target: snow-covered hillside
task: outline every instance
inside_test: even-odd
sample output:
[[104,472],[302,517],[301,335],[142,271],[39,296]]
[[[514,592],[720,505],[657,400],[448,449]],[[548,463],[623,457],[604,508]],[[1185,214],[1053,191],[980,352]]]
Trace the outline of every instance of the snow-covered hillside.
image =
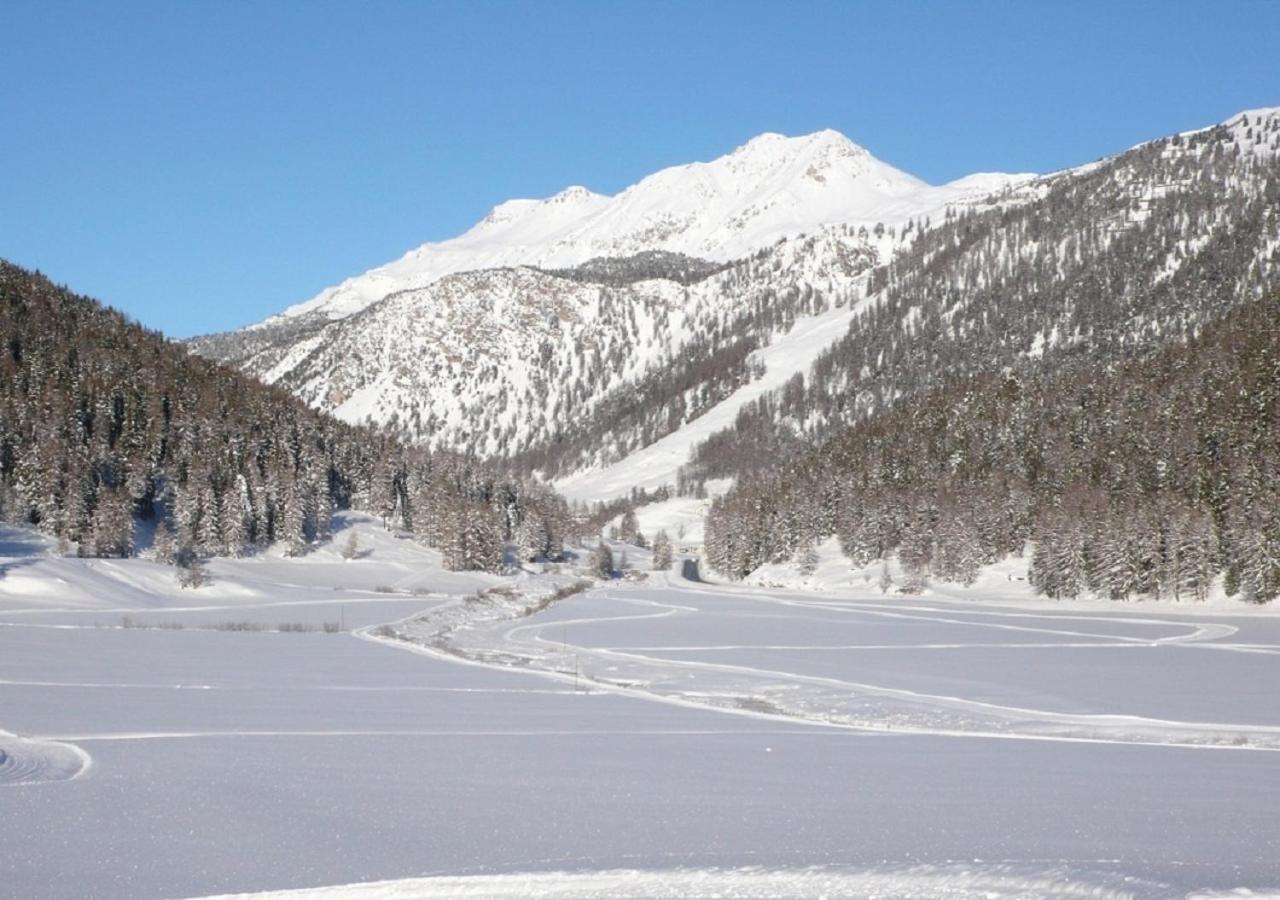
[[[1252,110],[1217,126],[1143,144],[1117,157],[1042,177],[980,174],[935,188],[887,165],[832,131],[796,138],[764,134],[719,160],[664,169],[611,198],[574,187],[546,201],[511,200],[456,240],[427,245],[247,330],[195,340],[192,348],[251,372],[348,421],[391,425],[432,445],[512,458],[579,498],[600,499],[672,483],[693,449],[802,377],[798,390],[814,394],[814,361],[828,370],[818,395],[800,397],[791,438],[810,441],[912,386],[888,361],[935,346],[939,323],[966,306],[945,303],[936,290],[960,291],[977,324],[956,325],[950,338],[961,354],[995,307],[979,296],[999,281],[1018,293],[1029,275],[1049,280],[1037,297],[1097,275],[1082,246],[1113,254],[1118,271],[1143,270],[1131,280],[1164,290],[1189,279],[1183,269],[1221,251],[1225,235],[1250,219],[1242,212],[1268,181],[1280,137],[1277,110]],[[1020,321],[1006,328],[1001,346],[1029,359],[1079,335]],[[881,337],[874,358],[848,375],[842,361],[851,326]],[[1100,319],[1101,340],[1151,328],[1154,311]],[[1251,252],[1258,265],[1222,258],[1233,278],[1266,271],[1278,241],[1262,237]],[[1002,213],[984,218],[980,243],[964,222],[991,208],[1024,208],[1021,223],[1006,224]],[[905,284],[919,286],[920,299],[885,304]],[[912,368],[916,379],[952,370],[950,362]],[[875,392],[852,389],[868,375],[886,382]],[[1128,288],[1122,303],[1103,304],[1113,312],[1143,299]],[[1035,237],[1045,227],[1066,235],[1050,246]],[[967,353],[970,368],[996,356]]]
[[[434,446],[519,458],[550,475],[611,464],[692,421],[762,373],[760,352],[802,320],[865,297],[865,273],[886,262],[931,218],[1005,197],[1032,177],[981,174],[936,188],[887,165],[834,131],[799,137],[764,134],[720,159],[661,170],[610,199],[575,186],[545,201],[510,200],[457,239],[425,246],[244,331],[195,340],[194,350],[240,367],[348,421],[392,425]],[[833,325],[802,353],[801,368],[840,333]],[[770,370],[756,391],[785,382],[795,368]]]
[[737,259],[786,237],[815,230],[821,225],[843,223],[889,224],[940,213],[947,205],[996,191],[1031,177],[983,173],[936,188],[881,161],[839,133],[827,130],[800,137],[764,133],[717,160],[670,167],[647,177],[612,198],[575,185],[545,200],[510,200],[495,207],[486,218],[458,238],[415,248],[399,259],[347,280],[261,324],[271,324],[299,316],[346,317],[393,293],[422,287],[450,273],[517,265],[572,266],[597,257],[621,257],[647,250],[661,250],[721,261]]
[[[534,454],[528,461],[543,470],[610,464],[698,417],[744,384],[774,385],[783,370],[765,370],[769,345],[803,321],[855,303],[865,296],[866,273],[893,253],[900,236],[842,226],[806,238],[782,240],[767,250],[728,266],[701,266],[692,258],[651,253],[616,277],[607,266],[553,271],[523,266],[451,274],[425,287],[395,293],[358,314],[279,341],[252,342],[262,331],[247,332],[240,365],[267,381],[287,388],[313,406],[350,421],[392,425],[434,446],[509,457]],[[818,335],[818,350],[843,332],[838,315]],[[670,273],[690,267],[712,274],[682,280]]]

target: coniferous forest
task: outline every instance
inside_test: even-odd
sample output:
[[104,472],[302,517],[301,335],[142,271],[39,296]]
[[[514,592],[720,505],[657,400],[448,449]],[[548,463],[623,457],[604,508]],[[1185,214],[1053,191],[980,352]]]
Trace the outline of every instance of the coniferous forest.
[[426,452],[373,430],[346,424],[311,410],[287,393],[200,357],[90,299],[76,295],[37,274],[0,260],[0,521],[31,523],[86,556],[128,556],[147,544],[155,557],[190,570],[203,556],[238,556],[280,542],[295,556],[328,536],[333,511],[346,508],[369,510],[442,552],[447,567],[501,570],[506,541],[530,557],[559,555],[571,520],[566,503],[551,491],[459,454]]
[[898,401],[889,412],[849,429],[784,466],[763,470],[714,503],[707,524],[707,555],[718,571],[738,578],[766,563],[802,558],[819,538],[835,535],[854,564],[865,565],[895,552],[911,592],[931,579],[971,583],[982,566],[1011,554],[1030,552],[1030,579],[1035,590],[1054,599],[1089,592],[1118,599],[1137,596],[1201,599],[1220,574],[1227,594],[1262,603],[1280,594],[1280,296],[1244,303],[1188,341],[1103,366],[1083,356],[1052,370],[953,378],[938,388]]

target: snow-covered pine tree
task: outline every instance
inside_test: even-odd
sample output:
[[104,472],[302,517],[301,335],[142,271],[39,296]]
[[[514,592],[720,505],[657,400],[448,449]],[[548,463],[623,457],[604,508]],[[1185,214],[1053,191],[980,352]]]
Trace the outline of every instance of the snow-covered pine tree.
[[218,528],[220,545],[224,554],[232,556],[237,556],[243,553],[249,542],[249,519],[251,512],[247,483],[242,475],[236,475],[231,489],[224,494],[218,508],[219,524]]
[[152,548],[152,557],[157,563],[172,564],[177,561],[177,547],[172,530],[167,521],[162,518],[156,525]]
[[134,534],[133,500],[123,488],[103,488],[99,490],[93,517],[91,543],[93,555],[105,557],[126,557],[132,555]]
[[607,544],[601,541],[592,552],[590,560],[590,572],[594,576],[607,579],[612,577],[614,570],[614,561],[612,551]]
[[359,541],[357,532],[353,528],[349,532],[346,538],[343,542],[342,547],[340,552],[343,559],[348,560],[356,559],[360,553]]
[[799,548],[796,552],[795,559],[799,574],[806,577],[812,576],[817,571],[819,560],[816,537],[809,535],[801,538]]
[[299,487],[290,473],[286,478],[283,488],[284,492],[281,501],[281,511],[276,534],[277,541],[284,543],[286,555],[294,557],[304,555],[307,549],[307,541],[305,531],[306,517],[303,498],[299,492]]
[[500,526],[492,509],[483,503],[472,503],[464,510],[462,532],[462,569],[498,573],[502,571],[503,561],[503,544],[500,533]]
[[663,571],[670,569],[673,561],[673,550],[672,543],[665,530],[659,530],[654,537],[652,549],[652,566],[654,570]]
[[536,514],[527,514],[517,527],[516,532],[516,542],[517,551],[521,559],[525,561],[535,561],[548,555],[551,543],[551,536],[545,520]]
[[624,512],[618,524],[618,539],[627,543],[634,543],[639,531],[638,521],[635,512],[634,508],[629,506]]

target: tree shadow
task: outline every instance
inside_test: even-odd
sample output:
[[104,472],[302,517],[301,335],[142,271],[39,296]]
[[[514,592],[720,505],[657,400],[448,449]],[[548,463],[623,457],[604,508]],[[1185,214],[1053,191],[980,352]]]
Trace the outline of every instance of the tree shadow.
[[0,580],[2,580],[12,571],[27,566],[34,565],[37,560],[37,557],[26,557],[26,558],[7,560],[0,563]]
[[32,565],[47,555],[47,544],[44,538],[30,529],[0,525],[0,579],[5,578],[8,573],[20,568]]
[[45,555],[46,546],[44,540],[38,535],[28,529],[0,526],[0,557],[33,557]]

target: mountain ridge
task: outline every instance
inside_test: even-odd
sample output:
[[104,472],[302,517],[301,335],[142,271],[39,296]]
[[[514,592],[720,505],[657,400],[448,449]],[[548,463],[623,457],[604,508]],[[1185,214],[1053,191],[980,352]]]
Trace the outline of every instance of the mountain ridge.
[[253,329],[302,317],[342,318],[398,291],[425,286],[443,276],[464,271],[518,265],[565,268],[599,257],[626,256],[646,250],[662,250],[722,262],[745,256],[778,240],[834,224],[896,224],[912,217],[939,214],[948,206],[1030,180],[1035,176],[979,173],[936,187],[881,161],[838,132],[828,129],[794,138],[766,131],[717,159],[666,167],[609,197],[575,184],[546,199],[512,199],[494,206],[482,220],[457,237],[416,247],[397,259],[348,279],[249,328]]
[[[1248,223],[1280,147],[1280,115],[1254,109],[1217,125],[1150,141],[1103,160],[1029,180],[978,174],[953,183],[942,215],[909,217],[900,223],[825,224],[725,263],[652,246],[630,255],[599,255],[589,241],[575,246],[588,259],[569,267],[510,264],[456,273],[396,291],[344,317],[304,313],[196,343],[196,350],[233,363],[346,419],[391,425],[434,446],[512,458],[578,497],[600,488],[596,500],[626,492],[625,481],[652,489],[675,482],[692,444],[671,436],[716,409],[698,428],[699,461],[692,478],[723,477],[733,465],[706,465],[711,453],[746,461],[741,452],[720,453],[727,438],[758,447],[757,462],[828,432],[925,382],[895,361],[937,354],[954,366],[967,340],[989,340],[991,357],[1024,362],[1086,338],[1110,347],[1127,327],[1162,341],[1169,321],[1149,322],[1139,294],[1186,292],[1182,271],[1217,271],[1224,284],[1270,268],[1266,226]],[[879,162],[840,135],[820,132],[800,139],[764,134],[716,161],[663,170],[611,199],[574,187],[547,201],[512,201],[497,207],[480,231],[519,229],[545,213],[575,234],[584,215],[616,235],[613,218],[637,213],[627,194],[651,198],[683,192],[689,204],[737,203],[743,209],[779,184],[788,185],[787,203],[807,189],[866,187]],[[1126,286],[1114,296],[1116,316],[1099,315],[1053,279],[1094,283],[1108,268]],[[1035,278],[1040,293],[1017,304],[973,303],[997,281],[1015,297]],[[889,168],[886,190],[918,191],[918,180]],[[1212,313],[1208,305],[1181,298],[1190,324]],[[625,459],[663,439],[641,471]],[[1014,330],[994,338],[984,333],[997,313]],[[1041,323],[1027,313],[1047,298],[1057,305]],[[739,171],[730,185],[711,186],[709,173]],[[763,426],[772,409],[784,411],[780,427]],[[902,211],[901,198],[877,209]],[[1035,235],[1058,234],[1050,246]],[[842,340],[856,326],[856,342]]]

